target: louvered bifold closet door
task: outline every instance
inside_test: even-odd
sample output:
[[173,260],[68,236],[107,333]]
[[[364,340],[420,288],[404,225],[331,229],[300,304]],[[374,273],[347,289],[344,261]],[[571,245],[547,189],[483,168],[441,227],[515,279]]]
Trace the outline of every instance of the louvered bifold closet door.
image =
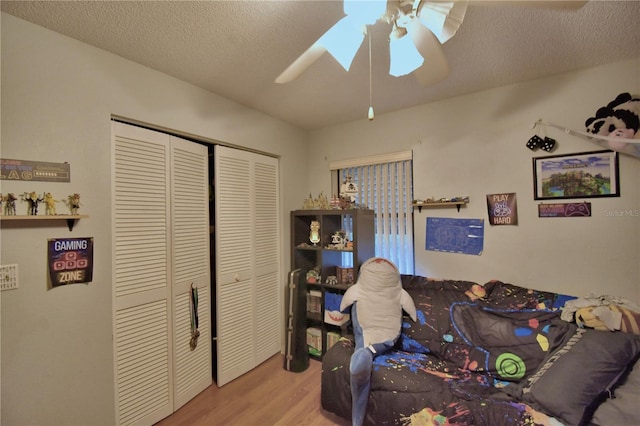
[[117,423],[122,425],[137,424],[152,424],[173,412],[172,356],[171,349],[170,304],[169,235],[170,207],[167,202],[169,189],[169,136],[144,129],[113,122],[112,134],[113,193],[112,198],[114,217],[113,244],[114,286],[113,292],[115,385]]
[[256,285],[254,287],[254,317],[256,332],[255,351],[257,364],[261,363],[280,350],[280,327],[283,311],[280,307],[280,297],[282,286],[280,279],[280,236],[279,222],[278,162],[274,157],[258,156],[254,161],[254,199],[255,222],[254,235],[255,239],[254,252]]
[[[206,146],[172,137],[171,176],[172,238],[173,286],[174,338],[175,388],[174,411],[212,384],[210,284],[209,217],[208,150]],[[192,312],[194,322],[197,313],[199,336],[194,350],[190,347],[192,320]],[[197,305],[191,306],[191,287],[197,288]]]
[[217,385],[221,386],[247,372],[280,350],[281,309],[279,280],[280,274],[278,176],[277,159],[254,153],[224,147],[216,146],[215,155],[216,227],[216,265]]

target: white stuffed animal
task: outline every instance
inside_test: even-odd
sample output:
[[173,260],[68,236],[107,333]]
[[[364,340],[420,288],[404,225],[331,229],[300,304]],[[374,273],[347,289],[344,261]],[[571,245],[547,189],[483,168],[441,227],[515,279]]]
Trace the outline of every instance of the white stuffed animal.
[[341,312],[350,306],[355,340],[355,350],[351,357],[349,366],[352,403],[352,426],[359,426],[363,424],[367,406],[373,361],[375,357],[393,348],[400,335],[402,324],[402,310],[406,311],[415,323],[416,319],[416,309],[413,300],[407,291],[403,289],[399,272],[394,264],[384,258],[373,258],[366,261],[361,267],[357,283],[345,291],[340,307]]
[[357,317],[362,329],[364,347],[377,343],[382,343],[390,340],[395,341],[400,334],[403,310],[407,312],[413,321],[416,321],[416,310],[413,300],[407,291],[402,288],[399,271],[394,264],[383,258],[371,258],[362,265],[357,283],[347,290],[341,302],[340,309],[342,311],[356,302]]

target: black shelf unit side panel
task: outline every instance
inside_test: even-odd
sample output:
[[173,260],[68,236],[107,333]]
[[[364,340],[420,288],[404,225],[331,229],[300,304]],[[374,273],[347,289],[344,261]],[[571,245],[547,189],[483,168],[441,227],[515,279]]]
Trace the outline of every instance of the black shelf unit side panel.
[[307,272],[311,270],[320,264],[321,264],[321,252],[317,251],[301,249],[294,249],[292,263],[292,265],[295,265],[295,269],[300,268],[302,276],[306,281],[306,276]]

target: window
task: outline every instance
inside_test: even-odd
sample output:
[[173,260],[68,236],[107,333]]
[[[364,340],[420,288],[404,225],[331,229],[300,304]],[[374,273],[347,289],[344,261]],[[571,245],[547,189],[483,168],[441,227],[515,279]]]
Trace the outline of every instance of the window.
[[414,274],[413,235],[413,215],[412,164],[411,151],[380,156],[335,162],[331,163],[331,168],[337,171],[337,189],[350,176],[352,181],[357,187],[356,203],[374,210],[375,214],[375,236],[376,240],[375,255],[390,260],[396,264],[402,274]]

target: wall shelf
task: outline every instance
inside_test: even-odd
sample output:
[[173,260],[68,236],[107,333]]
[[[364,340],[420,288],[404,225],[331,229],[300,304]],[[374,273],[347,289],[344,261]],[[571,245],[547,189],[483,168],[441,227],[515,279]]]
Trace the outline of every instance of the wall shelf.
[[413,207],[417,207],[420,213],[422,208],[445,207],[456,206],[458,213],[462,205],[468,204],[468,201],[449,201],[447,202],[430,202],[416,203],[412,203]]
[[75,224],[76,220],[87,218],[90,216],[86,215],[44,215],[40,216],[36,215],[4,215],[0,217],[0,222],[9,221],[25,221],[62,220],[66,220],[69,230],[72,231]]

